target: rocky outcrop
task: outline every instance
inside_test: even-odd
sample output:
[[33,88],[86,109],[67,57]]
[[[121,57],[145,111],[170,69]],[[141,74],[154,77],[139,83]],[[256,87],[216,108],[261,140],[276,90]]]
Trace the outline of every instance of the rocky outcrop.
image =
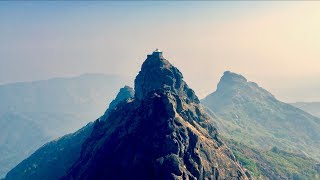
[[110,104],[108,108],[108,110],[111,110],[115,108],[117,104],[118,104],[122,101],[127,99],[135,97],[134,96],[134,92],[133,88],[132,88],[129,86],[123,86],[125,87],[121,88],[116,97]]
[[84,144],[80,157],[63,179],[247,179],[244,169],[240,166],[232,153],[220,138],[216,129],[212,124],[212,119],[207,115],[199,104],[199,101],[193,90],[189,88],[184,81],[181,72],[162,57],[162,53],[156,52],[147,58],[135,80],[135,98],[121,103],[113,110],[109,114],[105,121],[99,121],[95,126],[91,135]]
[[134,97],[134,92],[133,88],[132,88],[129,86],[123,86],[125,87],[121,88],[116,97],[109,105],[108,109],[105,112],[103,116],[99,118],[102,121],[106,120],[107,117],[110,111],[111,111],[115,108],[117,107],[115,106],[121,102]]
[[165,59],[163,57],[161,52],[155,52],[151,55],[148,55],[148,57],[143,64],[140,71],[135,80],[135,97],[140,100],[147,96],[150,91],[158,89],[164,89],[173,92],[177,95],[187,100],[192,102],[199,103],[199,100],[192,89],[189,88],[187,84],[183,81],[183,77],[182,73]]

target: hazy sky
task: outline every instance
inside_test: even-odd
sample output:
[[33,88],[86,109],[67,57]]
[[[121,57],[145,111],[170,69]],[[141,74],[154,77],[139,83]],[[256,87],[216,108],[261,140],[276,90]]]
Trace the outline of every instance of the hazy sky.
[[143,2],[38,2],[0,2],[0,84],[19,81],[26,81],[44,79],[60,76],[72,76],[84,73],[94,73],[117,74],[134,78],[147,54],[158,48],[164,51],[164,56],[182,71],[186,80],[199,96],[203,97],[216,89],[216,85],[224,71],[229,70],[242,74],[248,79],[257,83],[273,93],[280,99],[287,102],[302,101],[320,101],[320,2],[235,2],[231,1],[227,2]]

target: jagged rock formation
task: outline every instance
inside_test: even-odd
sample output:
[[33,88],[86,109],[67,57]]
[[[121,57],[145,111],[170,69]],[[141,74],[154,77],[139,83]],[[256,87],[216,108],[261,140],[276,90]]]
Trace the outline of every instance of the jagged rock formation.
[[162,56],[161,52],[153,52],[143,64],[141,70],[135,80],[135,98],[120,102],[115,109],[109,112],[106,120],[97,122],[90,136],[83,146],[81,156],[63,179],[248,179],[245,171],[238,163],[231,151],[227,148],[212,124],[212,120],[204,111],[199,104],[198,98],[182,79],[182,74],[166,60]]
[[121,88],[115,99],[111,102],[107,110],[108,111],[113,110],[116,106],[118,104],[122,101],[127,99],[135,97],[134,96],[134,92],[133,88],[132,88],[129,86],[123,86],[125,87]]
[[301,153],[318,160],[320,159],[320,119],[313,116],[297,108],[278,100],[270,93],[253,82],[249,82],[246,78],[238,74],[226,71],[222,77],[215,92],[207,96],[202,102],[206,106],[207,106],[216,117],[215,122],[223,135],[227,138],[231,138],[250,146],[260,149],[269,149],[275,146],[287,151],[297,153]]
[[[96,121],[88,124],[84,127],[74,133],[69,134],[62,137],[56,140],[50,142],[44,145],[35,152],[29,157],[20,163],[15,167],[7,174],[6,179],[11,180],[22,180],[31,179],[29,180],[40,179],[53,180],[58,179],[66,174],[66,173],[80,156],[81,149],[82,145],[85,141],[90,135],[94,126],[96,125],[98,121]],[[132,88],[128,86],[124,86],[126,87],[121,88],[115,99],[110,103],[109,107],[104,115],[99,119],[103,119],[103,117],[107,117],[108,112],[112,111],[112,109],[116,108],[117,104],[124,100],[132,98],[134,96],[134,92]]]
[[140,71],[135,80],[135,91],[136,89],[135,97],[140,100],[147,96],[150,91],[160,89],[164,89],[170,91],[184,99],[192,102],[199,103],[199,100],[192,89],[189,88],[187,84],[183,80],[183,76],[181,72],[177,68],[170,64],[167,60],[162,57],[162,52],[155,52],[151,55],[148,55],[147,59],[143,64]]
[[128,86],[123,86],[125,87],[121,88],[115,99],[109,104],[109,106],[102,117],[99,119],[103,121],[106,120],[107,116],[108,116],[109,112],[115,108],[116,108],[116,105],[121,102],[121,101],[126,100],[130,98],[133,98],[134,96],[134,92],[133,88],[132,88]]

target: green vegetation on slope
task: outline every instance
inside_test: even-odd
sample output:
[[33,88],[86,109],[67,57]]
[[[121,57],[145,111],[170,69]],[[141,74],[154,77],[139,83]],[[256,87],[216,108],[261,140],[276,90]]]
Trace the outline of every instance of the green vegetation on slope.
[[236,157],[244,167],[248,169],[253,177],[257,179],[267,179],[265,178],[274,179],[320,179],[320,166],[319,162],[305,156],[297,154],[285,152],[275,147],[269,150],[265,151],[258,150],[233,140],[225,140],[225,141]]

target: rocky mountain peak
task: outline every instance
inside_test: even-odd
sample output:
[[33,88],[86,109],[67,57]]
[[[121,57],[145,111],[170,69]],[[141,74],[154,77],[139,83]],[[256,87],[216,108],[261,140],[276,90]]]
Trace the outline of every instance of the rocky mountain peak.
[[127,86],[122,87],[119,91],[116,97],[110,104],[108,109],[112,109],[115,108],[116,105],[120,102],[124,100],[126,100],[130,98],[133,98],[134,96],[134,89],[132,87],[125,85]]
[[[273,146],[279,147],[283,150],[298,153],[309,153],[308,156],[318,158],[319,153],[317,153],[319,143],[315,143],[315,139],[319,141],[320,137],[318,131],[320,121],[316,118],[298,109],[278,100],[269,92],[255,83],[246,80],[243,76],[230,72],[226,72],[222,77],[216,91],[212,93],[203,99],[202,103],[212,111],[212,114],[216,115],[217,119],[222,119],[216,123],[224,135],[242,142],[258,147],[269,148]],[[299,144],[302,146],[295,146]]]
[[101,121],[102,119],[102,121],[106,119],[110,111],[114,109],[118,103],[119,104],[122,101],[126,100],[130,98],[133,98],[134,96],[134,89],[131,87],[126,85],[120,89],[115,99],[110,103],[108,109],[105,111],[104,115],[100,118]]
[[219,82],[217,86],[217,89],[215,93],[221,94],[222,96],[235,97],[240,97],[240,93],[241,95],[241,99],[244,99],[244,97],[251,98],[255,97],[264,98],[274,98],[274,96],[270,93],[264,89],[260,87],[257,83],[249,81],[243,76],[239,74],[228,71],[225,71]]
[[247,79],[243,76],[239,74],[229,71],[225,71],[221,79],[221,81],[230,81],[243,82],[247,82]]
[[160,51],[156,51],[148,56],[135,80],[135,97],[129,101],[123,101],[110,111],[105,121],[97,122],[90,136],[82,147],[81,157],[75,163],[63,179],[178,179],[248,179],[245,170],[241,167],[233,154],[220,138],[211,118],[202,108],[194,91],[187,86],[180,71],[165,59]]
[[163,90],[170,91],[179,96],[186,98],[192,102],[199,103],[199,100],[192,89],[189,88],[188,85],[184,82],[182,73],[167,60],[163,56],[162,52],[156,49],[152,54],[147,56],[147,58],[143,64],[140,71],[135,80],[135,97],[139,100],[143,99],[146,95],[152,91],[161,89]]
[[[134,97],[134,89],[131,87],[126,85],[120,89],[119,92],[114,100],[122,101],[123,100]],[[113,103],[110,103],[109,108],[113,108]]]
[[227,86],[231,86],[239,84],[244,84],[248,82],[246,78],[239,74],[231,72],[232,71],[225,71],[218,84],[218,89],[224,89],[226,85]]

